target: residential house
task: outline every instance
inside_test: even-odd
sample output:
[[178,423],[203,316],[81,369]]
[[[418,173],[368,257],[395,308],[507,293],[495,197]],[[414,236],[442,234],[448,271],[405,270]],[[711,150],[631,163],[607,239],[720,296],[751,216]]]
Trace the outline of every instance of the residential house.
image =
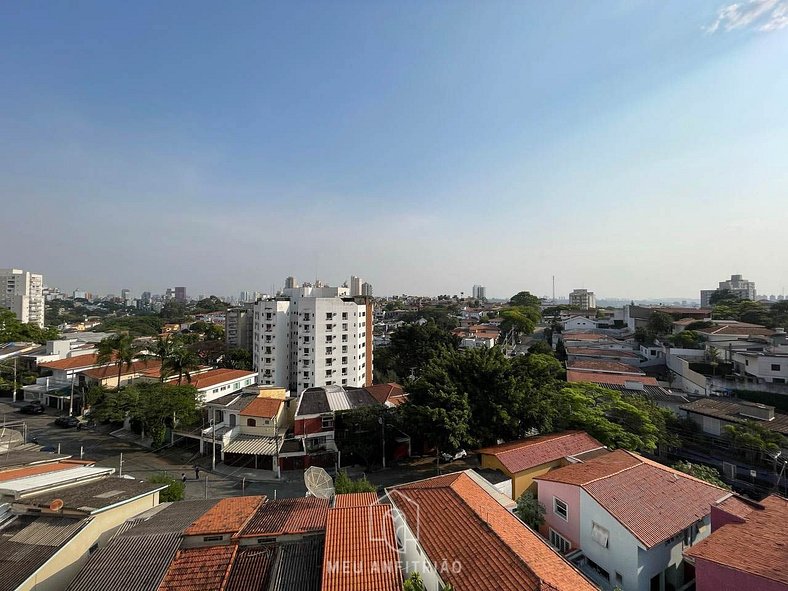
[[44,371],[51,372],[51,376],[39,377],[34,384],[23,386],[24,397],[25,401],[39,401],[46,405],[62,410],[68,408],[72,385],[76,385],[79,373],[86,370],[102,366],[98,361],[98,354],[92,354],[80,355],[40,364],[39,368]]
[[765,351],[736,351],[731,355],[735,373],[757,383],[788,384],[788,353],[781,353]]
[[545,522],[541,529],[552,545],[583,569],[603,589],[608,590],[617,587],[625,591],[660,591],[683,589],[692,578],[691,569],[685,568],[682,551],[710,534],[710,506],[729,494],[725,490],[622,449],[558,469],[537,478],[539,499],[546,509]]
[[724,426],[742,424],[748,421],[752,421],[768,430],[777,432],[788,437],[788,414],[777,412],[773,406],[740,400],[711,398],[703,398],[681,406],[681,410],[700,427],[703,432],[710,435],[719,436],[724,434]]
[[[257,383],[258,379],[258,373],[251,371],[219,368],[201,371],[191,376],[190,382],[184,375],[181,383],[193,385],[197,390],[199,399],[205,403],[210,402],[224,395],[233,393]],[[177,383],[179,376],[174,376],[169,379],[169,383]]]
[[580,315],[574,315],[562,321],[562,326],[564,331],[577,331],[594,330],[598,328],[598,323],[596,319]]
[[632,304],[624,306],[624,321],[630,331],[634,332],[638,328],[643,328],[647,327],[650,317],[654,312],[658,312],[666,314],[670,316],[675,320],[679,320],[690,318],[697,320],[705,320],[709,318],[712,312],[710,308],[695,308],[671,306],[647,306],[645,307]]
[[599,348],[591,346],[566,346],[567,359],[571,361],[585,359],[596,359],[616,361],[634,366],[639,366],[642,360],[641,356],[633,350],[605,348]]
[[552,470],[573,463],[573,457],[591,452],[604,453],[608,450],[598,441],[583,431],[566,431],[562,432],[531,437],[521,440],[488,447],[478,450],[481,468],[498,470],[510,478],[511,482],[507,492],[512,499],[516,501],[525,491],[537,492],[534,477],[548,473]]
[[440,476],[387,489],[386,500],[391,503],[397,541],[407,576],[412,572],[419,572],[424,582],[426,591],[438,591],[449,583],[455,591],[592,591],[595,586],[504,506],[498,500],[498,493],[471,470]]
[[406,402],[408,398],[408,394],[404,390],[402,386],[396,383],[391,382],[383,384],[375,384],[364,388],[377,402],[389,408],[397,407]]
[[711,507],[712,532],[710,536],[685,551],[685,557],[695,566],[695,591],[732,591],[747,590],[770,591],[788,591],[788,570],[786,566],[788,555],[786,525],[788,521],[788,500],[780,496],[772,495],[757,503],[732,495],[727,499]]
[[133,361],[130,365],[122,364],[119,368],[116,363],[96,367],[79,372],[78,378],[80,387],[90,387],[96,385],[106,388],[114,389],[119,386],[124,386],[143,376],[147,377],[152,376],[159,378],[161,374],[161,361],[157,359],[143,359]]

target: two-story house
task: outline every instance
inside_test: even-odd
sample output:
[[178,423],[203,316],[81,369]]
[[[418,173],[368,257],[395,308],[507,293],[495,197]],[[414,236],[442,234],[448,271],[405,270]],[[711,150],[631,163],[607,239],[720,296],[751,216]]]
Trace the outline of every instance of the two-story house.
[[539,499],[546,509],[545,522],[540,530],[553,546],[575,563],[604,590],[619,588],[625,591],[661,591],[682,589],[694,577],[691,569],[686,569],[683,554],[684,549],[710,535],[710,506],[728,495],[728,491],[627,451],[618,450],[581,463],[573,464],[536,477]]

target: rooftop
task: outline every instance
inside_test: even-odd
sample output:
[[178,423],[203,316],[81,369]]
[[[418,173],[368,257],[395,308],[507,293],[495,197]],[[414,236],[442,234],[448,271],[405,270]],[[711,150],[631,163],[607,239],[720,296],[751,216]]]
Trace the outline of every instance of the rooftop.
[[6,470],[0,472],[0,482],[44,474],[70,469],[80,465],[86,464],[72,462],[68,460],[62,460],[64,461],[43,464],[39,464]]
[[[322,537],[310,537],[298,542],[278,544],[276,559],[270,577],[268,591],[321,591],[321,569],[324,550],[324,543]],[[249,587],[228,588],[227,591],[258,591],[259,588]]]
[[377,494],[373,492],[367,492],[363,493],[357,493],[337,494],[334,498],[334,508],[343,508],[352,507],[369,506],[377,503],[378,499]]
[[754,509],[745,516],[743,523],[728,523],[714,532],[708,537],[685,551],[685,555],[695,559],[707,560],[735,570],[773,581],[788,585],[788,570],[786,566],[788,551],[786,531],[785,527],[788,522],[788,499],[772,495],[760,502],[760,508]]
[[271,500],[260,506],[240,533],[240,537],[252,537],[275,536],[287,534],[301,534],[325,531],[329,500],[312,497]]
[[214,591],[222,589],[227,577],[230,565],[236,553],[238,547],[234,545],[228,546],[218,546],[191,548],[179,550],[170,565],[162,582],[158,587],[159,591]]
[[589,359],[576,359],[565,362],[568,370],[603,372],[624,373],[631,374],[644,375],[644,372],[638,368],[629,364],[616,361]]
[[753,421],[764,428],[781,433],[788,436],[788,414],[773,411],[773,418],[769,420],[759,420],[754,413],[763,408],[772,408],[743,401],[713,398],[703,398],[681,406],[682,410],[689,412],[720,419],[734,423],[744,423],[748,421]]
[[588,347],[575,347],[569,346],[565,348],[568,356],[596,357],[621,358],[630,358],[639,359],[640,357],[636,352],[622,349],[604,349]]
[[[228,382],[257,376],[256,372],[243,370],[225,369],[214,369],[201,373],[192,376],[191,385],[200,390]],[[173,379],[177,380],[177,376]]]
[[23,477],[12,480],[0,481],[0,494],[11,496],[17,499],[24,495],[30,495],[36,492],[70,484],[74,484],[84,481],[93,480],[108,476],[114,472],[114,468],[87,466],[73,466],[69,469]]
[[284,403],[283,399],[263,397],[258,396],[250,401],[240,412],[241,416],[261,417],[271,419],[277,416]]
[[407,401],[407,395],[404,391],[401,385],[394,383],[387,383],[385,384],[376,384],[371,386],[367,386],[365,389],[371,396],[381,404],[389,404],[392,406],[398,406]]
[[659,386],[656,378],[643,375],[629,375],[609,373],[601,373],[586,371],[576,371],[568,368],[566,382],[575,383],[613,384],[616,385],[625,386],[627,382],[634,383],[638,383],[650,386]]
[[366,406],[379,404],[377,400],[363,388],[347,389],[337,385],[306,389],[302,392],[295,416],[305,416],[345,410]]
[[536,436],[517,441],[480,449],[476,453],[492,455],[512,474],[569,456],[604,447],[601,443],[583,431],[569,431],[565,432]]
[[265,500],[266,496],[243,496],[241,497],[231,497],[222,499],[190,525],[185,532],[186,536],[231,533],[235,533],[239,531]]
[[463,472],[427,479],[388,490],[389,497],[403,515],[414,532],[418,532],[419,542],[431,561],[459,561],[464,567],[457,572],[450,570],[441,574],[445,581],[458,590],[469,589],[476,591],[524,591],[528,590],[573,591],[589,591],[597,589],[535,533],[502,506],[481,486]]
[[28,496],[17,502],[40,507],[48,507],[56,499],[63,500],[64,508],[91,513],[99,512],[116,504],[126,502],[142,496],[151,494],[166,487],[165,485],[153,484],[143,481],[114,477],[107,477],[99,479],[75,484],[75,485],[42,492]]
[[42,363],[38,367],[55,370],[68,370],[88,368],[98,365],[98,354],[89,354],[85,355],[81,355],[60,360]]
[[646,548],[650,548],[673,536],[709,514],[711,505],[729,494],[726,490],[624,450],[618,450],[612,453],[558,469],[535,479],[539,481],[558,482],[580,486],[604,509],[634,535]]

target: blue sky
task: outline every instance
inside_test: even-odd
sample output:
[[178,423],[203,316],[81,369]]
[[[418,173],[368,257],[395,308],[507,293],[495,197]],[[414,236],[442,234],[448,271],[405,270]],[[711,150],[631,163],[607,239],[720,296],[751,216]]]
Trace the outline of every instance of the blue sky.
[[117,293],[122,289],[161,291],[169,285],[186,285],[190,293],[235,293],[241,289],[269,290],[289,275],[338,283],[355,273],[374,283],[376,293],[460,293],[481,282],[492,296],[508,296],[523,288],[546,295],[555,274],[559,294],[584,286],[605,297],[689,297],[736,272],[756,282],[761,293],[780,293],[788,284],[788,108],[788,0],[742,0],[734,6],[715,0],[610,0],[594,2],[167,2],[5,2],[0,7],[0,248],[2,265],[41,271],[51,285]]

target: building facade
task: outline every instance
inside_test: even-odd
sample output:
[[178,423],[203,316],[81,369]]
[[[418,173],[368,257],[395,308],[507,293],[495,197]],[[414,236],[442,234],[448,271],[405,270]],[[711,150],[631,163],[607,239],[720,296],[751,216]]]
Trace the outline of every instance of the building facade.
[[596,308],[596,300],[594,292],[591,292],[586,289],[574,289],[569,295],[569,304],[573,307],[585,310]]
[[486,300],[486,290],[485,286],[481,285],[473,285],[472,291],[473,299],[480,300]]
[[710,299],[712,295],[720,291],[728,291],[742,299],[752,300],[756,300],[756,287],[754,282],[742,279],[742,275],[732,275],[730,280],[721,281],[718,288],[713,290],[701,290],[700,295],[701,303],[701,307],[708,307],[710,304]]
[[238,348],[246,350],[251,353],[253,348],[253,332],[254,302],[248,302],[241,306],[229,308],[226,312],[225,319],[225,334],[226,344],[228,349]]
[[254,305],[253,334],[253,355],[254,369],[260,373],[260,384],[283,387],[299,392],[307,388],[330,385],[355,386],[362,387],[372,383],[372,356],[373,352],[371,300],[362,296],[350,297],[347,287],[320,287],[304,286],[284,290],[283,296],[259,301]]
[[44,312],[43,277],[44,276],[19,269],[0,269],[0,307],[11,310],[20,322],[36,324],[44,328]]

